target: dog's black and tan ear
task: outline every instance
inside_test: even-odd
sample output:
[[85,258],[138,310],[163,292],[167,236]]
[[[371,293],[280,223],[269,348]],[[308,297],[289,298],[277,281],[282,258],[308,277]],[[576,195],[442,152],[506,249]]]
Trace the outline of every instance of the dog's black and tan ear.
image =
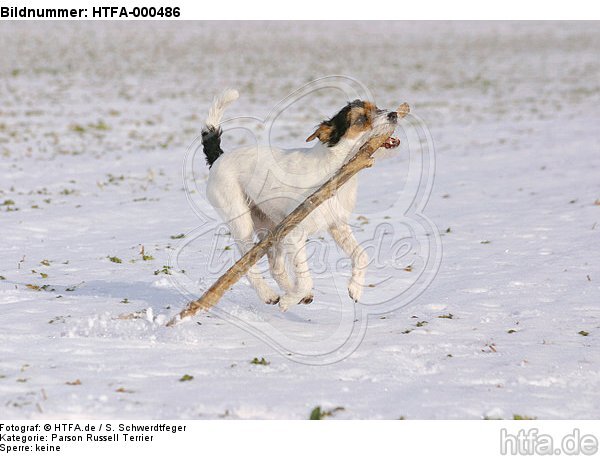
[[329,121],[326,121],[321,123],[314,133],[309,136],[306,140],[306,142],[310,142],[316,138],[323,143],[327,143],[332,136],[334,128]]

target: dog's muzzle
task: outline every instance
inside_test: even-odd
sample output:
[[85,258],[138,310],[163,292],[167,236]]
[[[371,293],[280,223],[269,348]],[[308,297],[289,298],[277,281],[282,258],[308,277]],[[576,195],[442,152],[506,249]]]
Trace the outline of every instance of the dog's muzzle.
[[[387,115],[388,122],[397,123],[399,118],[404,118],[410,111],[410,106],[406,103],[402,103],[396,111],[390,112]],[[400,139],[390,136],[385,142],[382,146],[387,149],[397,148],[400,144]]]
[[[397,148],[400,144],[400,140],[399,139],[392,136],[390,136],[385,142],[382,146],[383,147],[387,149]],[[395,124],[398,122],[398,112],[394,111],[388,113],[386,117],[387,117],[388,122]]]

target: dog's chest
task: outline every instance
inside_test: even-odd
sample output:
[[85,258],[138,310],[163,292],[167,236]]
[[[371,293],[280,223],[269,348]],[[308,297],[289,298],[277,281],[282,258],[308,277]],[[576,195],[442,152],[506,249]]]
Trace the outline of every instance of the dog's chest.
[[[302,223],[303,228],[310,233],[320,231],[335,223],[342,221],[347,221],[355,207],[357,191],[357,178],[354,177],[341,187],[332,198],[328,199],[312,212]],[[319,188],[320,184],[309,187],[295,187],[288,185],[277,185],[273,183],[267,183],[255,200],[258,207],[276,224],[280,222],[310,195]]]

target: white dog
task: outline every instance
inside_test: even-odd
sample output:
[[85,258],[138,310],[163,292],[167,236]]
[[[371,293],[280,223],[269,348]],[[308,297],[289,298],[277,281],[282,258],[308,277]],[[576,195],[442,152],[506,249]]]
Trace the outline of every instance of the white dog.
[[[330,119],[322,122],[306,141],[319,140],[312,148],[282,149],[269,146],[251,146],[224,153],[220,146],[221,129],[220,124],[225,108],[239,96],[236,90],[227,90],[213,100],[202,134],[203,147],[210,170],[207,188],[207,198],[230,228],[231,234],[243,255],[254,245],[254,235],[261,239],[267,231],[272,229],[330,177],[372,137],[383,132],[392,132],[397,123],[397,112],[378,109],[372,102],[356,100],[349,103]],[[296,304],[313,302],[313,282],[308,268],[305,244],[308,235],[327,230],[352,262],[352,276],[348,288],[350,297],[357,302],[361,298],[368,258],[364,250],[357,242],[347,222],[355,205],[357,190],[356,175],[340,188],[336,195],[317,208],[283,240],[272,247],[267,255],[272,276],[283,291],[283,297],[270,287],[260,273],[256,265],[249,270],[247,277],[261,299],[268,304],[278,304],[283,311]],[[396,147],[400,142],[391,136],[383,146],[389,148]]]

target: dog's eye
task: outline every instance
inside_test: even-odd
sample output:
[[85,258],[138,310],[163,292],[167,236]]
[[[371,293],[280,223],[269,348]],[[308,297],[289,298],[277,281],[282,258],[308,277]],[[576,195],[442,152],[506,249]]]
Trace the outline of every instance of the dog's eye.
[[361,115],[356,119],[355,123],[359,125],[364,125],[367,121],[367,116],[365,115]]

